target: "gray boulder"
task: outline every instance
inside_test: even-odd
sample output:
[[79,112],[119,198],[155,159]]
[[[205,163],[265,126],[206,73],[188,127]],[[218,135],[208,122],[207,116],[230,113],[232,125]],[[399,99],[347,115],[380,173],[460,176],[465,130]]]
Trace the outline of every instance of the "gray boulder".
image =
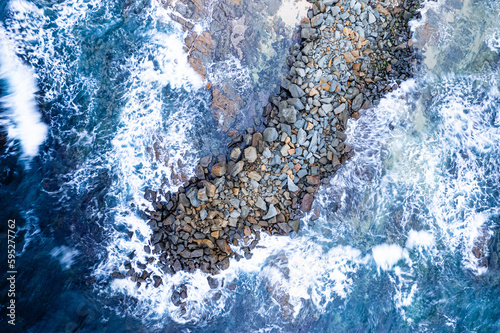
[[278,138],[278,134],[277,130],[273,127],[269,127],[264,130],[263,135],[264,141],[268,142],[272,142],[277,140]]
[[300,87],[295,84],[291,84],[288,89],[293,98],[298,98],[302,97],[306,94],[305,93]]

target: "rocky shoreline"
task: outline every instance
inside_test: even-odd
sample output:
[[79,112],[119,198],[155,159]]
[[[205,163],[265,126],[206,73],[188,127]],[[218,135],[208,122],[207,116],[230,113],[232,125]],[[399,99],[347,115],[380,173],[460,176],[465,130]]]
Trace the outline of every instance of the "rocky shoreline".
[[[413,75],[419,63],[419,54],[414,50],[408,21],[418,15],[420,3],[416,0],[400,2],[314,0],[306,18],[301,21],[301,44],[290,47],[287,63],[290,67],[289,74],[282,84],[280,95],[271,97],[263,112],[263,128],[249,127],[243,134],[234,130],[228,133],[231,139],[227,155],[202,157],[193,177],[175,193],[147,190],[144,197],[153,203],[154,210],[145,212],[153,234],[145,250],[157,257],[157,265],[170,274],[183,270],[193,272],[197,269],[214,275],[230,266],[230,258],[241,259],[241,255],[233,251],[232,247],[239,247],[244,258],[250,258],[263,232],[275,235],[285,235],[299,231],[301,217],[311,210],[319,186],[330,178],[341,165],[354,154],[351,147],[345,144],[346,136],[344,132],[349,117],[358,118],[361,110],[377,103],[382,96]],[[161,284],[161,277],[148,272],[143,264],[137,266],[127,262],[125,276],[138,283],[152,282],[156,288]],[[217,281],[209,277],[210,286],[217,287]]]

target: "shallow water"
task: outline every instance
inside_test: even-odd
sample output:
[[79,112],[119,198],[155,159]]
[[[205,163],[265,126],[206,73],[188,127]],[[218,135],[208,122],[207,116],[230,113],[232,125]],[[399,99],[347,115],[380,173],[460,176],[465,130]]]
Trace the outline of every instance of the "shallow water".
[[[250,260],[231,261],[230,269],[216,277],[226,285],[236,283],[235,292],[225,287],[210,289],[204,273],[165,275],[162,287],[156,288],[110,277],[134,250],[133,265],[147,262],[143,247],[151,231],[140,216],[144,187],[174,189],[180,176],[189,174],[200,156],[224,147],[225,140],[209,110],[209,94],[202,79],[189,66],[182,50],[182,32],[156,2],[91,1],[79,0],[58,2],[11,0],[1,12],[0,44],[1,129],[9,134],[1,155],[0,194],[3,220],[15,218],[18,226],[17,330],[34,332],[71,331],[208,332],[485,331],[500,331],[500,269],[499,256],[500,189],[500,102],[498,66],[500,62],[500,7],[493,1],[460,2],[452,1],[425,4],[422,21],[414,23],[416,44],[424,48],[426,69],[355,120],[348,121],[348,140],[356,152],[323,189],[297,235],[289,237],[263,237]],[[183,283],[188,287],[185,315],[172,303],[173,288]],[[1,284],[3,298],[8,284]],[[3,301],[1,324],[5,324]]]

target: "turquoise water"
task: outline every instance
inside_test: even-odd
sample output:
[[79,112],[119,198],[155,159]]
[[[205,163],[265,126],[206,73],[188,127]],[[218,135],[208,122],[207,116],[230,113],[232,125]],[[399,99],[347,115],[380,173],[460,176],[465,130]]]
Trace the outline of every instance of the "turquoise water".
[[[216,279],[237,285],[235,292],[225,287],[210,289],[204,273],[165,275],[160,289],[110,277],[135,250],[134,264],[147,261],[144,246],[150,231],[140,216],[144,187],[174,189],[181,174],[191,174],[198,157],[224,146],[225,140],[209,110],[210,97],[203,81],[190,68],[182,50],[182,32],[155,1],[136,2],[66,1],[57,2],[12,0],[0,6],[0,60],[1,126],[7,137],[0,161],[2,220],[15,218],[18,224],[18,331],[39,332],[93,331],[186,332],[400,332],[455,331],[500,332],[500,232],[500,95],[499,91],[500,7],[493,1],[426,3],[421,22],[414,22],[415,44],[423,48],[426,57],[423,71],[348,125],[348,140],[356,152],[323,189],[297,235],[289,237],[263,237],[251,260],[236,261]],[[187,286],[186,313],[172,303],[173,289],[183,283]],[[6,283],[1,285],[2,300],[6,299]],[[4,300],[0,322],[6,324]]]

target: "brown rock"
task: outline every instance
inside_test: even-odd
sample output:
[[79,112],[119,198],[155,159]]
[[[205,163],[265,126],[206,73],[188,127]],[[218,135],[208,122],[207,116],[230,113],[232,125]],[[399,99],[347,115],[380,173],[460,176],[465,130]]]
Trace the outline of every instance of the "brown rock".
[[258,173],[254,171],[252,171],[248,173],[248,176],[249,178],[258,182],[262,179],[262,176]]
[[198,190],[197,196],[200,201],[208,201],[208,197],[207,195],[206,188],[203,188]]
[[212,249],[215,247],[213,243],[208,239],[194,239],[193,241],[197,243],[200,248],[203,244],[204,245],[209,248]]
[[212,168],[212,174],[216,177],[220,177],[225,175],[226,173],[226,167],[225,163],[216,163]]
[[333,156],[332,165],[334,167],[340,164],[340,162],[338,157],[335,153]]
[[207,196],[210,198],[214,197],[216,193],[216,189],[215,185],[211,184],[210,182],[206,181],[204,184],[204,188],[205,186]]
[[345,57],[346,62],[351,63],[352,63],[356,60],[354,56],[349,52],[345,52],[344,55],[344,59]]
[[251,235],[251,231],[249,227],[247,226],[245,226],[244,230],[244,234],[245,236],[249,236]]
[[258,147],[259,143],[262,139],[262,134],[259,132],[257,132],[253,134],[252,139],[252,146],[254,147]]
[[314,198],[312,194],[308,193],[303,197],[300,207],[300,209],[304,212],[309,212],[311,209],[312,204],[314,200]]
[[320,93],[316,90],[318,89],[315,89],[314,87],[312,88],[311,88],[309,92],[309,96],[311,96],[311,97],[315,95],[317,95]]
[[229,254],[233,252],[227,243],[226,240],[220,239],[218,240],[217,241],[217,245],[221,251],[226,253]]
[[307,183],[310,185],[320,185],[320,181],[321,182],[319,177],[317,176],[307,176],[306,179],[307,179]]
[[241,150],[239,148],[235,148],[231,151],[230,155],[230,159],[235,162],[240,158],[241,154]]

